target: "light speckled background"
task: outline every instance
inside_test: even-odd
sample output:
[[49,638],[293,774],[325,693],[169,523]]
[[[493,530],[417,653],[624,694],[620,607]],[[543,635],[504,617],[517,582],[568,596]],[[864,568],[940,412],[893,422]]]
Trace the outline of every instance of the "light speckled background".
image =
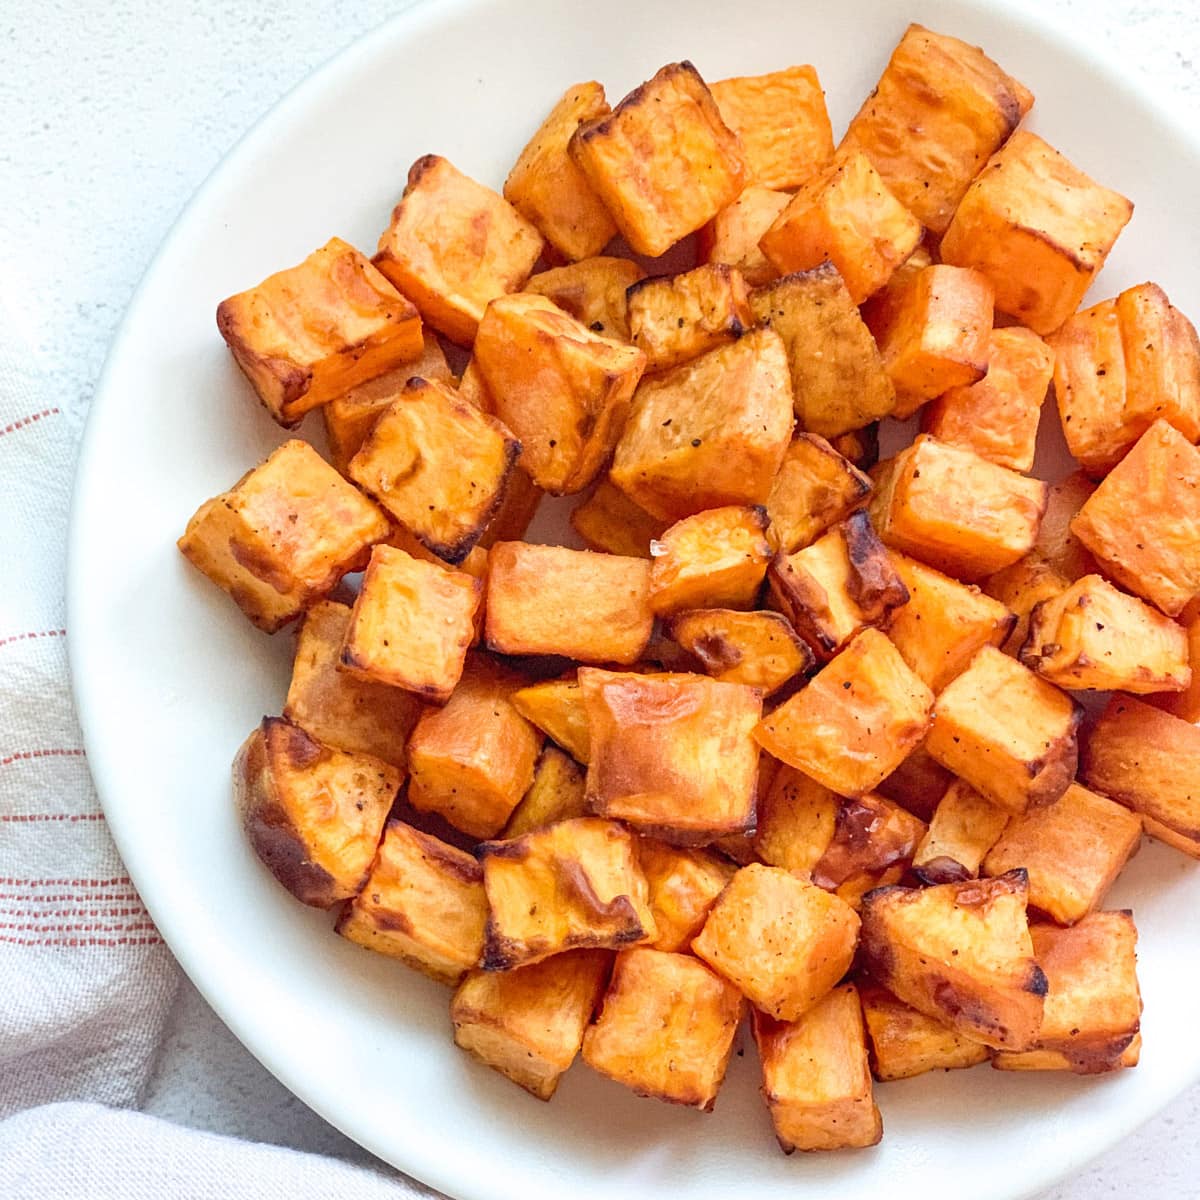
[[[0,315],[4,335],[24,343],[29,371],[58,379],[58,404],[75,422],[83,421],[110,339],[157,246],[193,191],[245,129],[313,67],[404,5],[384,0],[292,0],[288,5],[211,0],[179,5],[153,0],[90,0],[21,4],[0,4],[0,36],[6,45],[0,80]],[[184,983],[145,1108],[170,1120],[211,1130],[363,1160],[368,1157],[278,1084],[234,1040],[189,984]],[[1041,0],[1039,7],[1081,27],[1092,41],[1164,93],[1200,127],[1200,5],[1193,0],[1133,4],[1127,0]],[[1079,1176],[1046,1194],[1040,1200],[1094,1200],[1099,1197],[1191,1197],[1200,1194],[1200,1087]]]

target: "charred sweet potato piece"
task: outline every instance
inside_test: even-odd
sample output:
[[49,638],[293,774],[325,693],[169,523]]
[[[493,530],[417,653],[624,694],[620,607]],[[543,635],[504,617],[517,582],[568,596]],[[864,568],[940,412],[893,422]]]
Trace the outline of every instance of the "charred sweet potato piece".
[[980,792],[987,799],[1015,814],[1058,800],[1075,776],[1078,754],[1077,733],[1083,710],[1074,700],[992,646],[980,649],[968,668],[942,690],[935,704],[933,725],[926,739],[926,748],[933,757]]
[[1000,1050],[1025,1050],[1036,1044],[1048,982],[1035,960],[1026,917],[1027,883],[1024,872],[1017,870],[994,879],[941,884],[923,889],[884,887],[864,896],[862,912],[862,964],[873,980],[922,1013],[972,1039]]
[[1132,213],[1133,205],[1123,196],[1096,183],[1041,138],[1026,130],[1017,130],[989,160],[966,191],[939,247],[943,262],[976,269],[988,277],[995,287],[995,307],[1044,337],[1057,329],[1076,309]]
[[872,1073],[877,1080],[884,1081],[912,1078],[930,1071],[967,1068],[989,1060],[989,1048],[909,1006],[876,984],[859,988],[866,1030],[869,1038]]
[[596,334],[620,341],[629,341],[627,290],[646,276],[638,264],[629,259],[597,255],[531,276],[523,291],[544,296]]
[[698,935],[714,902],[734,875],[734,866],[705,850],[676,847],[652,838],[639,838],[637,842],[637,859],[647,881],[649,904],[658,934],[651,944],[656,949],[671,952],[686,952],[693,938]]
[[866,471],[875,466],[879,459],[879,438],[880,422],[876,421],[868,425],[836,436],[830,439],[830,444],[835,451],[860,470]]
[[926,733],[933,698],[927,687],[909,669],[886,635],[868,626],[794,697],[763,718],[753,733],[762,747],[775,757],[808,774],[841,796],[860,796],[874,788],[894,770]]
[[724,123],[711,93],[691,62],[665,65],[654,77],[626,96],[608,116],[599,117],[581,126],[571,138],[570,153],[604,203],[629,245],[638,253],[656,257],[699,228],[738,196],[747,179],[740,140]]
[[661,537],[667,527],[667,523],[642,509],[607,478],[602,478],[579,505],[571,511],[570,525],[591,550],[628,557],[650,558],[651,543]]
[[802,772],[784,764],[759,799],[753,849],[763,863],[796,873],[811,873],[834,839],[841,798]]
[[487,910],[480,866],[471,855],[394,819],[389,822],[379,852],[363,890],[342,913],[336,932],[365,948],[394,957],[435,980],[453,986],[480,961]]
[[846,1149],[876,1145],[882,1137],[882,1119],[873,1098],[860,1000],[855,985],[845,984],[830,991],[795,1023],[781,1022],[756,1010],[752,1014],[752,1026],[763,1072],[763,1090],[778,1140],[784,1152]]
[[959,882],[977,877],[984,858],[1003,833],[1011,818],[1010,812],[987,800],[961,779],[953,779],[938,802],[912,861],[913,872],[926,884]]
[[576,948],[613,948],[653,940],[657,933],[647,901],[647,883],[638,865],[632,836],[622,825],[590,816],[560,822],[507,841],[484,842],[478,849],[490,911],[486,929],[483,969],[507,970]]
[[380,239],[374,263],[388,280],[415,304],[427,322],[451,340],[469,347],[488,303],[496,297],[521,289],[545,247],[540,233],[501,196],[458,171],[447,159],[429,154],[417,160],[410,169],[404,193]]
[[585,770],[567,754],[554,745],[547,745],[543,749],[534,773],[533,782],[513,812],[504,829],[504,837],[510,839],[551,825],[559,821],[587,815]]
[[789,193],[749,184],[733,202],[719,212],[698,234],[698,250],[701,261],[712,263],[725,263],[738,269],[748,285],[755,287],[765,284],[777,277],[778,273],[765,257],[758,244],[762,236],[792,198]]
[[304,414],[339,395],[422,354],[421,320],[416,309],[359,251],[336,237],[297,266],[274,274],[255,287],[222,301],[217,310],[217,326],[238,364],[275,420],[289,429],[297,425]]
[[926,832],[925,823],[902,807],[880,795],[869,793],[861,798],[841,800],[835,819],[833,836],[821,857],[812,868],[812,880],[817,886],[833,891],[856,908],[863,894],[883,881],[898,883]]
[[689,674],[637,675],[583,667],[578,674],[589,725],[590,753],[587,787],[589,802],[597,814],[625,821],[642,831],[681,845],[703,844],[719,836],[753,828],[758,749],[750,735],[761,714],[761,694],[756,689]]
[[733,504],[762,504],[767,498],[791,436],[793,424],[792,399],[787,360],[780,337],[770,330],[758,330],[656,377],[643,379],[615,453],[610,479],[641,507],[658,518],[673,521],[707,509]]
[[718,681],[743,684],[759,688],[766,697],[813,664],[812,653],[783,616],[767,612],[745,612],[716,608],[679,612],[669,622],[670,637],[699,660],[707,673]]
[[644,1096],[711,1112],[733,1048],[733,1040],[746,1005],[738,990],[693,956],[640,947],[619,952],[599,1016],[584,1036],[582,1058],[590,1067]]
[[589,728],[582,690],[574,675],[567,678],[532,684],[515,691],[510,698],[513,705],[528,720],[569,753],[576,761],[586,764],[590,757]]
[[388,537],[389,523],[383,512],[342,478],[305,442],[290,439],[227,491],[204,503],[191,518],[177,546],[187,559],[230,597],[258,628],[273,633],[333,590],[344,574],[363,568],[373,545]]
[[776,553],[789,554],[810,544],[831,526],[843,520],[865,499],[871,488],[870,479],[818,435],[800,432],[788,447],[766,503],[768,519],[767,539]]
[[1032,105],[1034,96],[975,46],[912,23],[903,35],[877,84],[849,126],[838,151],[858,150],[865,153],[897,199],[936,234],[944,233],[969,186],[991,154],[1003,144]]
[[930,756],[922,739],[906,756],[895,770],[878,785],[878,791],[927,822],[931,819],[934,811],[953,779],[953,775]]
[[610,114],[601,84],[593,81],[572,85],[561,97],[521,153],[504,184],[503,197],[537,228],[549,244],[571,261],[597,255],[616,233],[616,228],[603,203],[568,152],[569,141],[581,124]]
[[238,751],[233,764],[234,799],[253,850],[281,884],[301,902],[325,909],[358,893],[366,881],[389,810],[402,781],[402,772],[382,760],[327,748],[284,718],[265,718]]

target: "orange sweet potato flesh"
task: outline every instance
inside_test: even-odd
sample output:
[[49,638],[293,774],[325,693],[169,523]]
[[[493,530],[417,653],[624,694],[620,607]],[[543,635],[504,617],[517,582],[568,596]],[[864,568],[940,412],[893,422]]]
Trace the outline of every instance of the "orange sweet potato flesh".
[[544,296],[596,334],[621,341],[629,341],[629,327],[627,311],[627,290],[646,276],[638,264],[628,259],[606,256],[597,256],[541,272],[531,277],[523,290]]
[[725,263],[738,268],[749,285],[760,286],[776,278],[778,273],[765,257],[758,245],[760,239],[792,198],[789,193],[751,184],[733,202],[719,212],[698,234],[698,250],[701,261],[712,263]]

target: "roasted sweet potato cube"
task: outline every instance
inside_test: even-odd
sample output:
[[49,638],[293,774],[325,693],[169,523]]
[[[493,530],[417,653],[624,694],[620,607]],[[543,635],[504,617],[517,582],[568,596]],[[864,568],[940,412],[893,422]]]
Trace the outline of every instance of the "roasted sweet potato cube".
[[453,986],[480,961],[487,910],[480,866],[471,855],[395,819],[389,822],[379,852],[362,892],[345,908],[337,924],[337,933],[364,947],[398,959],[435,980]]
[[810,270],[828,259],[838,269],[856,305],[880,289],[921,242],[921,224],[891,193],[867,157],[858,151],[841,154],[802,185],[759,242],[767,259],[783,274]]
[[522,715],[568,752],[576,761],[586,764],[590,757],[590,742],[588,721],[582,690],[574,675],[567,678],[532,684],[515,691],[510,698],[512,703]]
[[507,970],[576,948],[613,948],[653,940],[657,933],[647,899],[647,883],[637,862],[632,835],[619,823],[590,816],[560,822],[511,840],[482,843],[478,849],[490,911],[486,929],[483,969]]
[[1009,811],[988,801],[961,779],[954,779],[945,790],[929,820],[928,827],[912,860],[913,872],[926,884],[937,884],[959,882],[977,877],[985,856],[1000,838],[1011,818]]
[[739,337],[755,324],[745,280],[737,269],[720,263],[702,265],[680,275],[652,278],[633,285],[628,292],[628,317],[632,343],[646,354],[647,370],[658,371],[668,369]]
[[230,596],[257,628],[273,633],[333,590],[344,574],[361,569],[370,555],[370,546],[387,538],[390,525],[383,512],[342,478],[305,442],[290,439],[241,479],[231,489],[200,505],[177,544],[184,557]]
[[1033,468],[1038,428],[1055,361],[1054,351],[1032,331],[1018,327],[993,329],[988,339],[986,375],[976,383],[953,387],[923,407],[921,430],[948,444],[961,446],[992,462],[1023,473]]
[[533,520],[544,494],[520,466],[516,465],[509,476],[503,500],[481,537],[478,546],[488,550],[500,541],[513,541],[522,539]]
[[820,662],[828,661],[866,626],[887,626],[893,612],[907,603],[909,594],[887,551],[876,536],[865,511],[859,510],[808,546],[789,555],[776,555],[768,576],[772,603],[783,613]]
[[727,609],[699,609],[678,613],[669,622],[670,636],[684,649],[696,657],[710,676],[722,682],[737,683],[759,688],[765,697],[810,668],[813,662],[812,653],[783,616],[768,612],[743,612]]
[[1091,574],[1080,579],[1058,595],[1037,604],[1031,613],[1028,636],[1020,654],[1021,662],[1057,686],[1075,690],[1119,690],[1136,694],[1183,690],[1191,681],[1186,632],[1182,627],[1143,602],[1116,589],[1099,575]]
[[1047,988],[1046,977],[1034,959],[1026,915],[1027,883],[1024,871],[1016,870],[994,879],[947,883],[921,889],[888,886],[867,894],[863,900],[861,962],[872,979],[921,1012],[964,1035],[999,1050],[1025,1050],[1035,1045]]
[[1033,103],[1033,96],[977,47],[915,24],[908,26],[878,82],[848,128],[838,151],[858,150],[865,153],[893,194],[925,225],[938,234],[944,233],[968,187],[989,157],[1010,136]]
[[366,881],[387,814],[403,779],[400,770],[378,759],[328,748],[285,719],[269,717],[249,736],[236,755],[233,766],[234,798],[245,830],[255,852],[280,883],[300,901],[314,907],[327,908],[358,893]]
[[1005,642],[1015,622],[1015,616],[1002,604],[981,592],[978,586],[963,584],[905,555],[893,552],[891,562],[908,595],[908,603],[894,612],[887,633],[908,665],[936,695],[967,667],[977,651],[985,645],[1000,646]]
[[754,839],[754,850],[761,862],[795,873],[811,873],[833,840],[841,798],[802,772],[784,764],[776,774],[769,788],[760,795]]
[[967,669],[942,690],[935,704],[933,725],[926,739],[926,749],[937,761],[971,785],[987,799],[1015,814],[1058,800],[1075,776],[1078,754],[1077,733],[1083,710],[1073,699],[991,645],[980,650]]
[[967,1068],[989,1060],[990,1052],[988,1048],[909,1006],[883,988],[869,984],[860,988],[860,997],[869,1044],[872,1072],[876,1080],[885,1081],[912,1078],[930,1071]]
[[587,787],[589,803],[595,813],[629,823],[639,830],[680,845],[703,844],[724,835],[753,828],[759,748],[750,736],[761,714],[761,693],[745,685],[718,682],[701,675],[675,674],[641,675],[582,668],[578,674],[589,725],[590,753]]
[[853,909],[834,895],[785,870],[757,863],[740,868],[711,909],[700,933],[692,942],[692,951],[740,989],[755,1006],[778,1020],[794,1021],[816,1004],[842,977],[852,964],[860,922]]
[[508,701],[518,680],[480,655],[469,660],[454,694],[442,709],[427,709],[410,736],[408,801],[417,811],[435,812],[472,837],[493,837],[501,831],[531,784],[543,737]]
[[499,511],[521,446],[495,417],[491,417],[460,399],[450,387],[418,377],[410,379],[399,396],[379,416],[348,468],[350,477],[442,560],[460,563],[479,540],[490,521]]
[[490,551],[487,596],[486,635],[490,649],[507,654],[558,654],[586,662],[632,664],[642,655],[652,633],[653,617],[650,602],[651,565],[646,560],[519,542],[504,542]]
[[410,167],[406,188],[378,245],[374,264],[402,293],[413,301],[427,322],[451,340],[469,347],[488,303],[496,297],[521,289],[545,247],[540,232],[501,196],[458,171],[447,159],[427,154]]
[[927,687],[910,670],[886,635],[869,626],[793,697],[762,719],[753,734],[765,751],[808,774],[841,796],[860,796],[873,789],[898,766],[913,747],[926,735],[933,698]]
[[504,830],[504,838],[513,838],[548,826],[560,821],[587,815],[585,776],[585,770],[566,753],[553,745],[546,745],[535,769],[533,782],[513,812]]
[[1136,928],[1129,911],[1094,912],[1069,929],[1033,924],[1030,930],[1036,957],[1050,984],[1036,1049],[1022,1053],[1000,1053],[993,1058],[994,1067],[1009,1070],[1066,1070],[1078,1074],[1096,1074],[1136,1065],[1140,1043],[1139,1031],[1142,1006],[1136,972]]
[[1020,129],[990,159],[967,190],[940,245],[943,262],[979,270],[993,282],[996,307],[1044,337],[1054,331],[1075,311],[1131,214],[1134,206],[1123,196],[1095,182],[1036,134]]
[[812,880],[817,886],[834,891],[848,903],[857,906],[862,896],[887,875],[887,882],[898,882],[909,864],[926,831],[925,823],[899,805],[880,795],[869,793],[861,798],[841,800],[837,811],[833,836],[822,856],[812,868]]
[[788,447],[766,503],[768,519],[767,539],[776,553],[789,554],[810,544],[831,526],[845,519],[867,496],[871,487],[870,479],[818,435],[800,432]]
[[729,205],[718,213],[698,234],[698,251],[701,261],[712,263],[725,263],[738,269],[748,285],[755,287],[768,283],[779,275],[776,269],[767,261],[758,244],[762,236],[790,201],[791,193],[750,185]]
[[812,269],[788,275],[752,292],[751,305],[760,323],[781,335],[787,354],[795,410],[801,429],[830,439],[856,429],[889,414],[895,406],[895,393],[877,346],[836,266],[826,261]]
[[1146,424],[1157,418],[1165,419],[1193,443],[1200,437],[1200,341],[1190,320],[1172,305],[1160,286],[1147,282],[1123,291],[1116,300],[1124,352],[1126,389],[1125,406],[1127,414],[1135,414]]
[[922,740],[908,754],[894,771],[878,785],[878,791],[927,822],[931,820],[935,808],[955,777],[929,755]]
[[1191,683],[1181,691],[1160,693],[1146,697],[1148,702],[1181,719],[1193,723],[1200,722],[1200,613],[1192,615],[1193,605],[1179,617],[1183,623],[1188,646],[1188,663],[1191,669]]
[[874,470],[875,487],[869,505],[873,523],[884,543],[960,579],[975,580],[993,573],[1021,558],[1034,544],[1047,501],[1048,485],[997,465],[964,448],[941,443],[921,434],[910,446]]
[[1069,529],[1095,557],[1105,574],[1174,618],[1200,591],[1200,451],[1164,420],[1156,421],[1093,493],[1072,521]]
[[638,838],[636,856],[647,881],[649,904],[658,934],[651,944],[656,949],[672,952],[686,952],[693,938],[698,935],[714,902],[734,875],[734,866],[705,850],[676,847],[652,838]]
[[1140,815],[1147,833],[1193,857],[1200,858],[1200,790],[1195,782],[1200,776],[1200,728],[1133,698],[1113,696],[1085,742],[1080,775],[1085,784],[1124,804]]
[[627,424],[617,444],[611,474],[612,481],[644,509],[660,519],[673,520],[729,504],[762,504],[767,498],[791,436],[794,421],[787,360],[781,338],[771,330],[758,330],[652,379],[646,378],[638,389]]
[[641,1095],[708,1111],[713,1108],[733,1047],[733,1040],[746,1005],[739,991],[693,956],[640,947],[619,952],[599,1016],[584,1036],[582,1058],[590,1067]]
[[1012,818],[983,861],[983,873],[994,877],[1021,866],[1029,876],[1029,904],[1063,925],[1074,923],[1096,908],[1141,840],[1141,821],[1125,807],[1073,783],[1057,802]]
[[421,320],[416,309],[358,250],[336,237],[297,266],[271,275],[256,287],[223,300],[216,311],[219,331],[267,410],[282,426],[294,428],[305,414],[339,395],[422,354]]
[[616,227],[603,203],[568,152],[569,141],[581,124],[610,114],[603,86],[592,80],[568,88],[521,153],[503,187],[504,198],[538,229],[549,244],[571,261],[597,255],[616,234]]
[[525,285],[524,291],[544,296],[582,323],[592,332],[611,339],[628,341],[630,336],[627,307],[627,290],[646,276],[638,264],[629,259],[598,255],[533,275]]
[[577,950],[509,971],[473,971],[463,980],[454,995],[450,1008],[455,1043],[541,1100],[549,1100],[578,1053],[589,1022],[603,994],[612,956],[603,950]]
[[738,196],[747,180],[740,140],[723,122],[715,100],[695,68],[687,61],[664,66],[654,77],[627,95],[610,115],[596,118],[580,127],[570,141],[571,154],[605,204],[629,245],[638,253],[656,257],[699,228]]
[[728,506],[698,513],[676,522],[651,544],[650,603],[656,615],[663,616],[693,608],[718,607],[745,609],[753,606],[766,572],[771,552],[765,536],[766,514],[762,507]]
[[580,491],[590,483],[614,446],[645,364],[643,353],[629,345],[595,334],[544,296],[523,292],[492,301],[484,315],[475,342],[475,359],[494,401],[495,414],[522,443],[521,465],[540,488],[558,495]]
[[462,675],[466,653],[474,639],[474,619],[483,591],[480,581],[467,574],[422,561],[392,546],[380,545],[374,549],[354,605],[341,654],[341,667],[360,679],[404,689],[439,703],[448,699]]
[[570,514],[570,525],[591,550],[628,557],[650,558],[651,543],[661,537],[667,527],[667,523],[642,509],[607,478],[602,478],[583,501]]
[[770,1112],[778,1140],[785,1153],[865,1147],[877,1144],[882,1136],[882,1119],[873,1098],[860,1000],[855,985],[848,983],[831,991],[795,1023],[781,1022],[756,1010],[752,1014],[753,1029],[763,1072],[762,1091]]

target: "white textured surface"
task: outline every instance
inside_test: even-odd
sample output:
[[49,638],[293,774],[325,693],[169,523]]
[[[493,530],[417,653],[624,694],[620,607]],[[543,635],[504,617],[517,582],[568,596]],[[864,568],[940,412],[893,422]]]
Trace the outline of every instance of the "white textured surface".
[[[6,47],[0,93],[0,320],[28,345],[28,371],[55,379],[60,406],[74,421],[82,421],[113,330],[153,252],[194,189],[245,129],[284,92],[330,54],[402,6],[370,0],[357,4],[296,0],[286,6],[210,1],[184,6],[124,0],[4,7],[0,28]],[[365,1156],[272,1080],[228,1034],[191,988],[184,985],[146,1108],[171,1120],[245,1137],[359,1158]],[[1039,7],[1076,24],[1109,54],[1145,76],[1200,124],[1200,85],[1192,63],[1200,57],[1200,8],[1191,0],[1146,5],[1117,0],[1043,0]],[[1195,1090],[1077,1179],[1046,1194],[1045,1200],[1090,1200],[1107,1195],[1180,1197],[1195,1195],[1200,1171],[1200,1090]],[[593,20],[604,8],[580,7]]]

